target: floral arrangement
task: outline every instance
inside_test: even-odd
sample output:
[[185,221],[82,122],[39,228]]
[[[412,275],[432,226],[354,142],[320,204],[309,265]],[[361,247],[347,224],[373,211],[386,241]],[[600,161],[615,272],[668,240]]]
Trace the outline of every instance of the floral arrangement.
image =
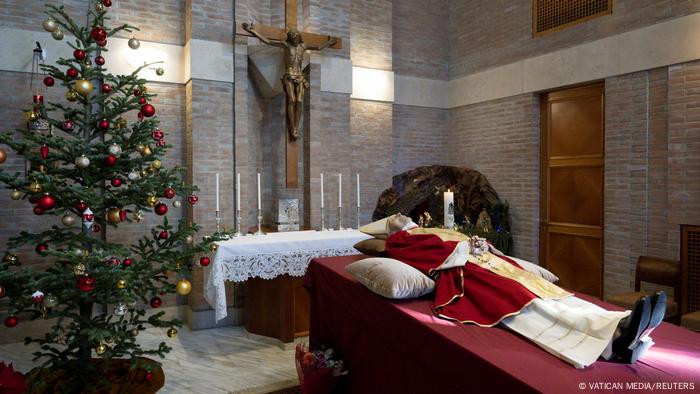
[[23,393],[27,389],[26,378],[22,373],[16,372],[11,364],[7,365],[3,362],[0,362],[0,393],[7,394]]
[[344,364],[331,349],[311,350],[304,343],[299,343],[296,347],[295,360],[302,393],[306,394],[331,393],[338,376],[345,375],[349,372],[344,369]]

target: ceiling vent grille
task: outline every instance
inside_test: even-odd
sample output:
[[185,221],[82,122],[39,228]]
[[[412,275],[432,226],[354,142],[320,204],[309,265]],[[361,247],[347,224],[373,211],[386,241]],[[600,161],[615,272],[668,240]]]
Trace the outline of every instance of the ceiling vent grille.
[[587,21],[594,18],[612,13],[613,0],[533,0],[533,35],[537,36],[556,31]]

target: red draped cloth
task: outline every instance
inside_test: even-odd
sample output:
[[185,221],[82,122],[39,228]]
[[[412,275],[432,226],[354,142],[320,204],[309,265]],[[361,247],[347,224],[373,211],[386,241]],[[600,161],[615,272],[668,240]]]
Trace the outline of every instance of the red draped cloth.
[[[386,249],[389,257],[403,262],[430,276],[439,273],[435,282],[435,298],[433,311],[440,317],[465,323],[472,323],[482,326],[492,326],[497,324],[504,318],[517,313],[537,297],[521,284],[514,280],[506,278],[473,264],[467,264],[442,270],[436,271],[457,248],[458,241],[443,241],[439,236],[432,234],[411,234],[406,231],[400,231],[387,238]],[[519,268],[515,262],[503,256],[498,256]]]

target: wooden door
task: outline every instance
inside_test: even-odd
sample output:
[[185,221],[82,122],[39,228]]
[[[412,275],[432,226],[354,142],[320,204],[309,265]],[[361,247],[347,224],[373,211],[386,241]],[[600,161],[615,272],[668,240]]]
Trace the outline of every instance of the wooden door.
[[603,218],[604,146],[604,84],[596,84],[546,93],[541,96],[541,221],[540,232],[541,246],[540,257],[542,265],[560,277],[559,286],[598,297],[602,297],[603,281]]

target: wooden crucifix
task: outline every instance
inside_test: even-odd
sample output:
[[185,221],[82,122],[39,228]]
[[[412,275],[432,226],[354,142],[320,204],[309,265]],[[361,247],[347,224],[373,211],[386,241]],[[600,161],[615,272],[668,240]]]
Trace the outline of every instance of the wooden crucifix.
[[342,42],[340,38],[330,36],[297,31],[297,0],[285,0],[285,20],[286,28],[282,29],[263,25],[256,25],[244,23],[237,27],[237,34],[256,37],[266,44],[283,48],[285,60],[285,73],[281,78],[286,97],[286,188],[298,188],[298,128],[303,112],[304,92],[310,86],[302,70],[304,55],[307,50],[322,50],[326,48],[342,49]]

